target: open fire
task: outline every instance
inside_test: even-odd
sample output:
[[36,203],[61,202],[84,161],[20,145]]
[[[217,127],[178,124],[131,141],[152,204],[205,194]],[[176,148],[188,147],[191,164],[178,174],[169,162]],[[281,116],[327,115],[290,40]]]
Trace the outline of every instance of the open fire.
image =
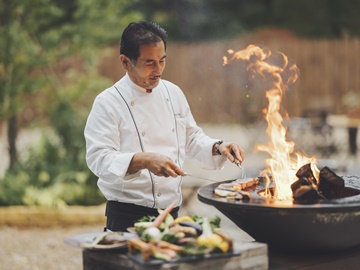
[[[265,176],[254,179],[239,179],[214,183],[200,188],[198,192],[198,199],[204,203],[212,205],[257,241],[268,243],[270,247],[288,252],[302,252],[311,254],[338,251],[354,247],[360,245],[360,235],[358,231],[360,224],[360,176],[338,176],[326,166],[320,170],[316,166],[317,161],[315,157],[308,157],[294,151],[295,144],[286,140],[287,129],[283,126],[283,118],[288,117],[286,113],[281,114],[281,103],[283,95],[290,85],[298,79],[298,68],[294,65],[290,65],[286,56],[281,54],[282,64],[275,65],[270,52],[255,46],[251,45],[244,50],[236,52],[229,50],[230,58],[224,57],[224,64],[229,64],[235,60],[244,61],[251,78],[261,77],[265,81],[270,79],[269,87],[265,88],[268,105],[264,112],[268,124],[267,131],[269,142],[265,145],[258,145],[256,149],[267,153],[271,156],[266,161],[266,169],[261,173]],[[221,192],[220,196],[217,191]]]
[[[284,54],[280,53],[281,59],[281,64],[275,64],[271,57],[271,52],[254,45],[249,45],[246,49],[235,52],[232,49],[227,51],[233,57],[229,58],[224,56],[223,60],[225,66],[236,60],[246,61],[247,65],[247,71],[251,74],[251,78],[260,77],[267,81],[268,89],[266,89],[266,97],[268,101],[268,107],[263,110],[268,126],[266,132],[269,138],[269,142],[265,145],[257,145],[256,150],[268,153],[271,156],[266,161],[267,168],[261,173],[267,181],[267,185],[264,196],[274,198],[280,200],[291,200],[293,196],[291,185],[298,180],[296,173],[304,164],[311,164],[312,173],[318,182],[319,176],[319,171],[316,166],[317,160],[315,157],[309,157],[294,151],[295,143],[287,140],[286,137],[287,130],[283,124],[284,117],[280,113],[283,94],[287,90],[289,86],[297,81],[299,72],[298,67],[294,64],[290,65],[288,59]],[[276,188],[271,193],[269,187],[270,183],[270,175]],[[284,116],[287,117],[287,112]]]

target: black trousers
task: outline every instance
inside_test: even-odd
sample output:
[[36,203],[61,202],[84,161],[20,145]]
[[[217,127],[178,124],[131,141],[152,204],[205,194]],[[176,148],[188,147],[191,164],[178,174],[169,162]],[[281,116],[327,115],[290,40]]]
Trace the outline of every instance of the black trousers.
[[[145,216],[158,216],[159,214],[157,209],[153,208],[146,207],[133,204],[114,201],[108,201],[106,205],[106,211],[105,213],[107,218],[106,223],[106,229],[113,231],[121,231],[126,232],[128,227],[134,227],[134,223],[135,223],[141,218]],[[174,217],[174,219],[178,217],[179,206],[172,210],[170,214]]]

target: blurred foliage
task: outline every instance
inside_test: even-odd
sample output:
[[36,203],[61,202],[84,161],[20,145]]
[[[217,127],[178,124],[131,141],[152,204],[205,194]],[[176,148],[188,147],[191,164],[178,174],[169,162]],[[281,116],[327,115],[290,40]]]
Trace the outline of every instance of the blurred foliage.
[[142,0],[133,0],[126,10],[130,11],[135,9],[142,13],[146,19],[156,21],[165,27],[170,34],[168,38],[178,41],[192,41],[210,39],[222,39],[240,35],[245,31],[252,31],[261,27],[277,27],[287,29],[300,36],[318,38],[338,38],[344,35],[358,36],[360,32],[360,18],[357,13],[360,7],[360,1],[322,0],[304,0],[300,1],[296,0],[185,0],[154,0],[146,6]]
[[[55,97],[48,94],[49,107],[48,111],[50,127],[43,128],[43,135],[41,141],[37,144],[32,145],[27,154],[23,156],[12,170],[8,170],[4,178],[0,180],[0,205],[38,205],[50,207],[61,207],[65,205],[91,205],[103,203],[104,199],[96,184],[97,179],[88,169],[85,160],[85,143],[83,135],[83,130],[89,109],[87,104],[81,103],[86,99],[85,95],[93,97],[96,92],[109,84],[108,80],[100,78],[89,80],[87,76],[77,73],[77,82],[64,87]],[[87,91],[78,91],[82,89]]]
[[67,158],[67,153],[61,146],[57,145],[48,137],[44,137],[43,141],[29,152],[29,158],[24,161],[17,163],[14,170],[8,171],[4,178],[0,182],[0,205],[38,205],[52,207],[60,207],[64,205],[72,205],[77,204],[86,205],[99,204],[105,200],[96,186],[96,179],[87,169],[83,158],[84,154],[83,150],[79,154],[76,161]]
[[[14,147],[16,138],[19,115],[29,108],[36,116],[27,123],[22,123],[21,128],[27,128],[26,124],[42,129],[49,127],[54,131],[56,140],[51,140],[46,133],[41,145],[34,145],[25,158],[16,159],[0,182],[0,205],[29,204],[52,206],[58,207],[64,204],[94,204],[104,200],[96,185],[96,178],[88,169],[85,162],[85,145],[83,130],[90,105],[96,93],[108,86],[110,82],[98,74],[97,69],[98,61],[108,54],[102,47],[119,39],[121,30],[115,31],[119,26],[141,18],[137,12],[128,12],[124,14],[120,6],[128,4],[128,0],[110,1],[36,0],[32,1],[12,0],[5,0],[0,3],[0,84],[0,120],[14,123],[8,125],[9,133],[9,145]],[[79,64],[61,69],[61,62],[73,58],[80,59]],[[10,155],[16,152],[16,149],[10,149]]]
[[[88,112],[95,95],[111,83],[101,76],[97,70],[99,61],[106,55],[108,45],[117,43],[124,28],[129,22],[144,19],[155,21],[166,29],[171,41],[192,41],[229,38],[265,26],[274,26],[287,29],[299,35],[310,37],[338,38],[344,35],[360,35],[360,16],[356,15],[360,7],[360,2],[355,1],[303,0],[156,0],[149,1],[131,0],[34,0],[30,1],[16,0],[1,0],[0,8],[0,121],[8,123],[9,157],[16,154],[16,140],[17,128],[35,127],[52,131],[45,134],[39,145],[33,145],[29,152],[18,159],[11,158],[11,167],[0,181],[0,205],[13,205],[20,204],[59,207],[65,204],[96,204],[104,200],[96,185],[96,178],[88,169],[85,163],[85,142],[83,136],[83,130]],[[18,123],[19,117],[30,107],[35,116],[29,120]],[[80,59],[78,65],[60,69],[62,63],[72,59]]]

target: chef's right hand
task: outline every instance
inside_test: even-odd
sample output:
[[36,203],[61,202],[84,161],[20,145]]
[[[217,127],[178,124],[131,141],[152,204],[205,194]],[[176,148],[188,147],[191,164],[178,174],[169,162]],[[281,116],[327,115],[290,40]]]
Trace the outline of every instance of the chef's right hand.
[[143,169],[147,169],[157,176],[171,177],[186,176],[185,172],[178,167],[170,158],[164,155],[156,153],[141,152],[134,155],[129,167],[128,171],[129,173],[137,171]]

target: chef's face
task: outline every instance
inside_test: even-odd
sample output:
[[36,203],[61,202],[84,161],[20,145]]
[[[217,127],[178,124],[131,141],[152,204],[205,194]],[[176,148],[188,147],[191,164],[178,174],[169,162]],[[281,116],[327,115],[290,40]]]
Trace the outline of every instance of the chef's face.
[[120,56],[121,61],[125,70],[127,70],[129,76],[134,83],[141,87],[149,90],[155,88],[159,84],[160,78],[165,67],[165,60],[166,56],[165,47],[163,41],[153,44],[140,46],[140,54],[136,62],[137,63],[132,63],[129,58],[124,55]]

